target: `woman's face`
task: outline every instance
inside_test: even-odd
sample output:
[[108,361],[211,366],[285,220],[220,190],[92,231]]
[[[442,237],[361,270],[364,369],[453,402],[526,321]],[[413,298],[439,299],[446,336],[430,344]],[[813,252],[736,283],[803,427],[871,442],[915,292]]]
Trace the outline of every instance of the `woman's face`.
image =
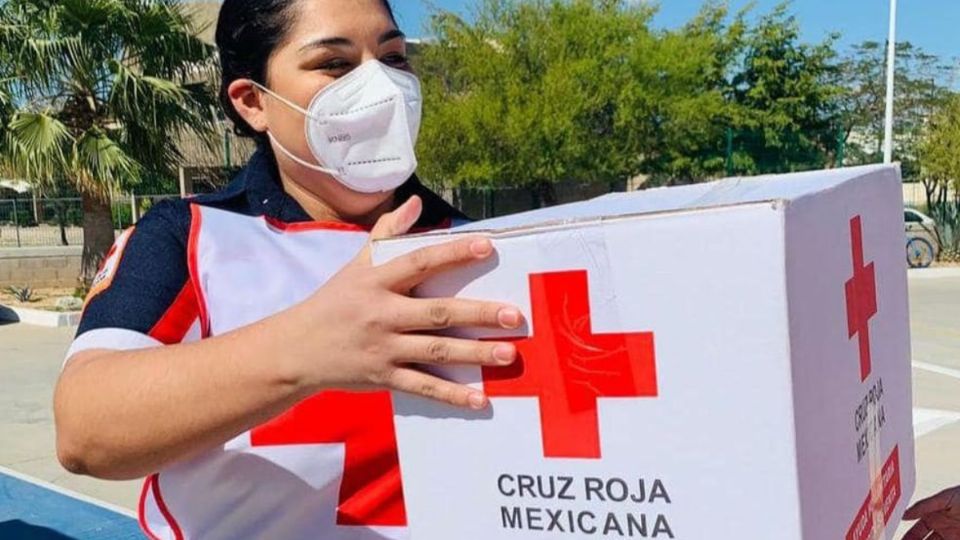
[[[367,61],[378,60],[394,68],[410,70],[406,55],[405,37],[398,29],[380,0],[299,0],[293,8],[292,19],[284,42],[274,52],[267,66],[267,86],[274,92],[306,109],[312,99],[319,91]],[[363,194],[350,190],[328,175],[297,164],[278,149],[273,148],[282,173],[345,217],[366,215],[392,197],[391,193]],[[254,89],[248,82],[236,81],[243,87],[248,103],[256,101],[251,125],[262,131],[267,130],[286,148],[297,156],[309,162],[315,162],[305,139],[305,118],[303,114],[264,93]]]

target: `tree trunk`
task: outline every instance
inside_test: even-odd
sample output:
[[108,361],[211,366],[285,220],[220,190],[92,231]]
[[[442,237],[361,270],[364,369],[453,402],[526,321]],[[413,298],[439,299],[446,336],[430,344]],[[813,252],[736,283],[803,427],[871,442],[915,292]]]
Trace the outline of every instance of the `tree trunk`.
[[89,290],[97,273],[107,253],[112,246],[115,240],[110,201],[97,195],[84,193],[82,197],[83,216],[82,220],[83,230],[83,244],[81,273],[78,280],[84,291]]
[[55,208],[58,224],[61,242],[61,245],[66,246],[70,245],[66,234],[66,210],[62,200],[58,200],[55,204]]
[[[951,246],[956,251],[960,246],[960,193],[955,192],[952,207],[949,213],[951,217],[949,224],[951,235],[950,234]],[[949,183],[947,187],[948,192],[950,187]],[[942,247],[943,242],[939,241]]]
[[944,241],[940,233],[941,228],[950,226],[950,220],[948,216],[947,199],[949,186],[941,182],[938,186],[938,192],[936,196],[935,206],[936,210],[932,215],[938,223],[938,227],[935,228],[937,244],[941,252],[944,246]]
[[933,213],[934,209],[934,204],[933,199],[934,193],[937,187],[937,181],[926,176],[921,182],[924,187],[926,204],[926,211],[929,213]]

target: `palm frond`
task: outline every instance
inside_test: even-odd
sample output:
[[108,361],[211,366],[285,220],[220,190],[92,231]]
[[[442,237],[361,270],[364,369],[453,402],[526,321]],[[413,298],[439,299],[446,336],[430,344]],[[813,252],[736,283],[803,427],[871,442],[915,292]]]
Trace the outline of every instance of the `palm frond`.
[[80,63],[85,45],[81,35],[65,35],[58,32],[58,12],[54,8],[44,11],[38,10],[36,6],[24,5],[18,2],[11,2],[0,7],[0,19],[5,20],[0,26],[0,50],[4,51],[12,73],[25,85],[40,89],[44,89],[56,84],[68,70]]
[[128,154],[122,147],[102,130],[93,129],[80,136],[75,148],[75,168],[77,175],[77,187],[83,191],[104,193],[117,190],[138,182],[140,177],[141,168],[136,159]]
[[6,168],[19,177],[34,181],[39,184],[48,184],[54,181],[63,169],[68,168],[74,140],[67,127],[55,117],[46,112],[21,112],[15,114],[9,124],[5,138],[4,147]]
[[179,2],[167,0],[124,0],[137,7],[130,12],[136,14],[129,18],[122,27],[126,38],[126,60],[130,63],[141,67],[144,72],[180,82],[195,81],[200,77],[209,77],[216,72],[215,50],[211,45],[199,39],[200,29],[195,26],[186,6]]
[[9,126],[11,133],[15,134],[18,140],[33,152],[46,154],[62,147],[62,143],[70,138],[69,131],[65,125],[54,117],[46,113],[19,112],[12,120]]
[[172,81],[143,74],[114,59],[108,62],[114,77],[108,102],[109,106],[121,117],[138,116],[155,114],[158,105],[165,103],[174,103],[181,102],[188,97],[184,89]]
[[0,0],[0,167],[19,170],[17,175],[39,183],[66,178],[80,190],[102,192],[132,186],[143,174],[169,174],[183,157],[177,145],[185,134],[205,141],[213,131],[214,121],[209,112],[217,97],[211,82],[216,79],[216,57],[213,48],[199,40],[182,3],[176,0]]

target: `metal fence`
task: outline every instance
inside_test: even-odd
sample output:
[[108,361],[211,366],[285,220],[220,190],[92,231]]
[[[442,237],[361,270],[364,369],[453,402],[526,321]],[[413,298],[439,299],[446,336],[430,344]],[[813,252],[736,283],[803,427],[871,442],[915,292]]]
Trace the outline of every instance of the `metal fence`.
[[[81,198],[18,198],[16,199],[0,199],[0,248],[23,247],[78,246],[83,244],[83,233],[82,224],[83,214]],[[148,195],[144,196],[117,198],[111,202],[114,229],[119,232],[129,227],[152,206],[161,200],[179,197],[176,195]]]

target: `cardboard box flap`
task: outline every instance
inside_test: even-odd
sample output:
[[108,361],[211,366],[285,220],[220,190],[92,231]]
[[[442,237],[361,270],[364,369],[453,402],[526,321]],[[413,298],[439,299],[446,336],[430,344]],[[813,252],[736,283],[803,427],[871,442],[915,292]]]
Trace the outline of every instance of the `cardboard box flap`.
[[502,230],[541,224],[564,222],[578,222],[597,218],[701,209],[780,200],[788,201],[831,189],[850,180],[875,173],[898,175],[898,165],[872,165],[823,171],[816,171],[782,175],[774,175],[745,178],[739,177],[695,185],[648,189],[634,192],[609,194],[595,199],[480,221],[454,228],[452,232]]

